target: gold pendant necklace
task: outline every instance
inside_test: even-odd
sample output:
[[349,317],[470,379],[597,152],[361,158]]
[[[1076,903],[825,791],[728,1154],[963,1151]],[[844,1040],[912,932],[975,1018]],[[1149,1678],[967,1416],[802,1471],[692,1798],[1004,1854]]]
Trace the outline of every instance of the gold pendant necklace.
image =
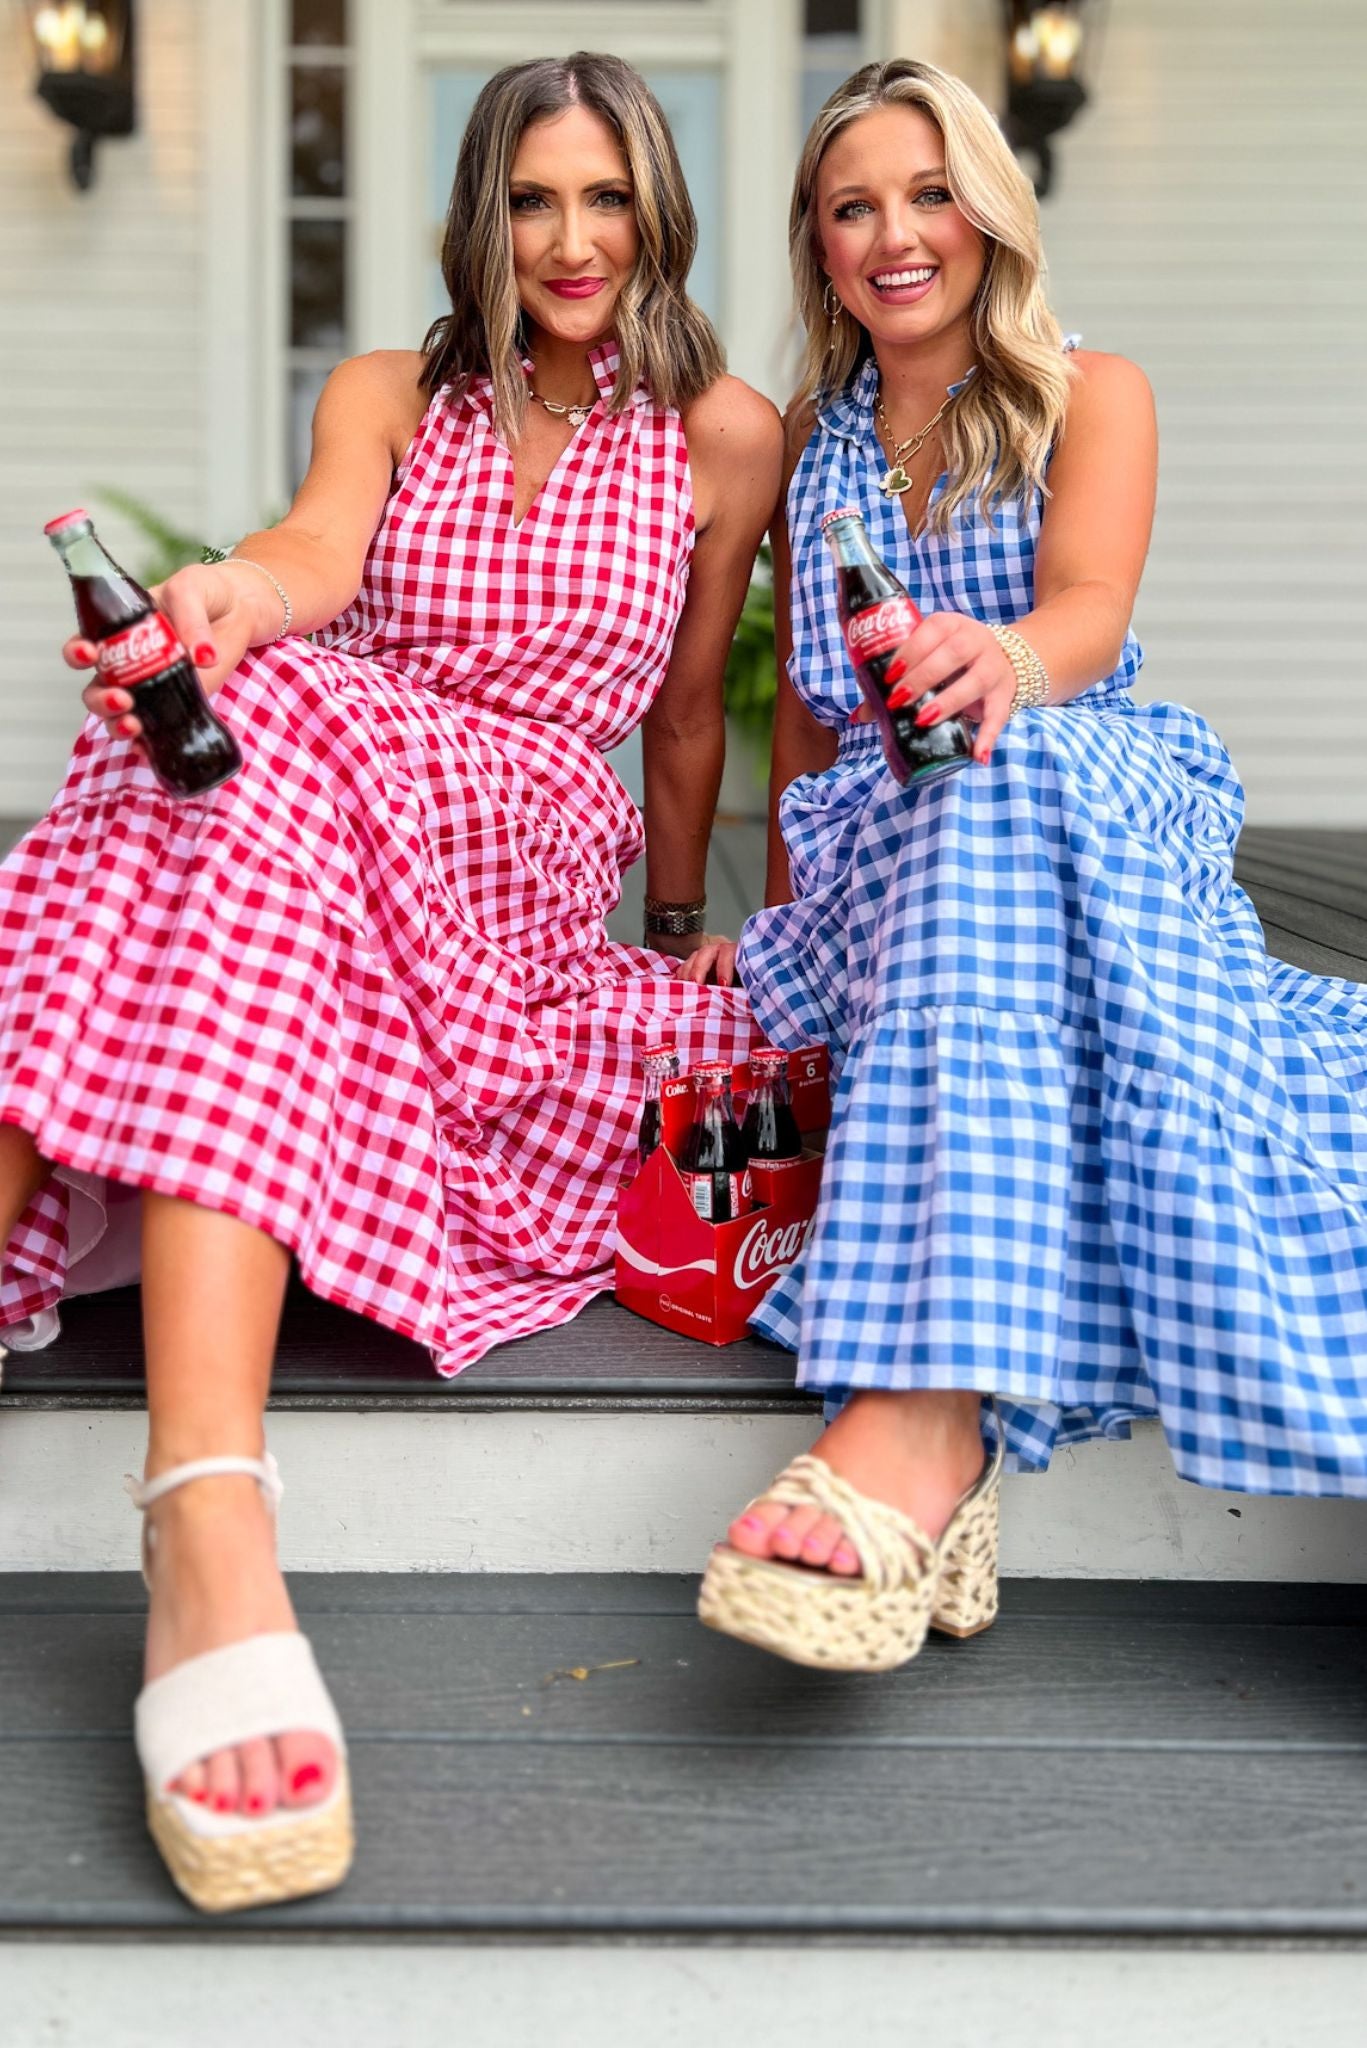
[[563,404],[542,397],[528,381],[529,395],[551,415],[567,419],[572,429],[577,430],[586,422],[597,402],[597,397],[586,403]]
[[945,400],[931,420],[920,430],[897,444],[884,406],[880,382],[876,400],[876,411],[887,442],[892,451],[889,466],[879,481],[878,488],[887,497],[900,496],[912,487],[912,478],[905,464],[919,453],[926,440],[962,390],[965,379]]

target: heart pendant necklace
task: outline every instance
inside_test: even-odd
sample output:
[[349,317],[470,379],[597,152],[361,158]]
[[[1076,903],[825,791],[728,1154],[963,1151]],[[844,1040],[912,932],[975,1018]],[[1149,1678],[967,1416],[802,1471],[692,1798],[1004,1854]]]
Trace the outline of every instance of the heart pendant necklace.
[[539,395],[529,381],[528,387],[529,395],[551,415],[567,419],[572,429],[577,431],[587,420],[597,402],[596,398],[586,403],[565,404],[552,401]]
[[895,439],[884,405],[880,383],[876,404],[878,420],[891,454],[889,466],[879,481],[878,488],[887,497],[900,496],[911,488],[913,480],[907,468],[907,462],[915,457],[963,388],[962,383],[947,397],[931,420],[920,430],[899,443]]

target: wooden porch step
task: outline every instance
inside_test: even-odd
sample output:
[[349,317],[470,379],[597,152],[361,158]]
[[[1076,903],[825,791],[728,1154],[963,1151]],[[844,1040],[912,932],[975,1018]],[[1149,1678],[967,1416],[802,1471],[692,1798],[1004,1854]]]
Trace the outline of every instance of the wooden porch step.
[[[1367,1600],[1361,1589],[1008,1584],[998,1627],[966,1645],[932,1638],[919,1661],[887,1679],[850,1679],[801,1671],[704,1631],[693,1618],[691,1583],[660,1576],[331,1577],[295,1581],[295,1596],[349,1730],[361,1847],[351,1882],[333,1897],[220,1922],[218,1939],[278,1930],[307,1935],[770,1938],[993,1937],[1363,1941],[1367,1936]],[[129,1576],[0,1577],[0,1840],[23,1849],[0,1860],[0,1929],[10,1934],[195,1935],[204,1928],[178,1899],[146,1840],[128,1726],[138,1675],[143,1597]]]

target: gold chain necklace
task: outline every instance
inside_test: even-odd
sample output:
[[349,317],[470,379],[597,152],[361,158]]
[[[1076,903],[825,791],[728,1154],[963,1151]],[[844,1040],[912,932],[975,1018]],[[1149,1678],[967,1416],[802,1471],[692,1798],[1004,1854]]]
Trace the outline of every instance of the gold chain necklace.
[[586,403],[565,404],[549,400],[537,393],[529,378],[528,385],[529,395],[551,415],[567,419],[572,429],[577,430],[585,423],[598,401],[597,397]]
[[946,398],[931,420],[920,431],[897,443],[882,398],[881,379],[876,399],[876,411],[887,442],[892,451],[889,467],[879,481],[879,489],[886,496],[901,495],[911,488],[912,480],[906,468],[907,460],[915,456],[963,389],[965,378]]

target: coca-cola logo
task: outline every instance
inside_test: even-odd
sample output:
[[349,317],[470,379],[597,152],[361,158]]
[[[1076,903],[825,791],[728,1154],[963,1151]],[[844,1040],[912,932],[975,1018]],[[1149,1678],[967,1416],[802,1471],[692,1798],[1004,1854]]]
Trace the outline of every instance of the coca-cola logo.
[[889,650],[908,638],[918,622],[916,613],[909,600],[903,597],[895,597],[851,617],[846,626],[847,644],[852,661],[862,662]]
[[157,674],[174,664],[181,656],[181,647],[170,625],[159,612],[153,611],[100,644],[97,657],[98,669],[103,678],[128,688]]
[[734,1284],[738,1290],[749,1290],[775,1277],[793,1263],[814,1227],[814,1219],[800,1219],[781,1225],[773,1225],[762,1216],[747,1232],[736,1252],[733,1272]]

